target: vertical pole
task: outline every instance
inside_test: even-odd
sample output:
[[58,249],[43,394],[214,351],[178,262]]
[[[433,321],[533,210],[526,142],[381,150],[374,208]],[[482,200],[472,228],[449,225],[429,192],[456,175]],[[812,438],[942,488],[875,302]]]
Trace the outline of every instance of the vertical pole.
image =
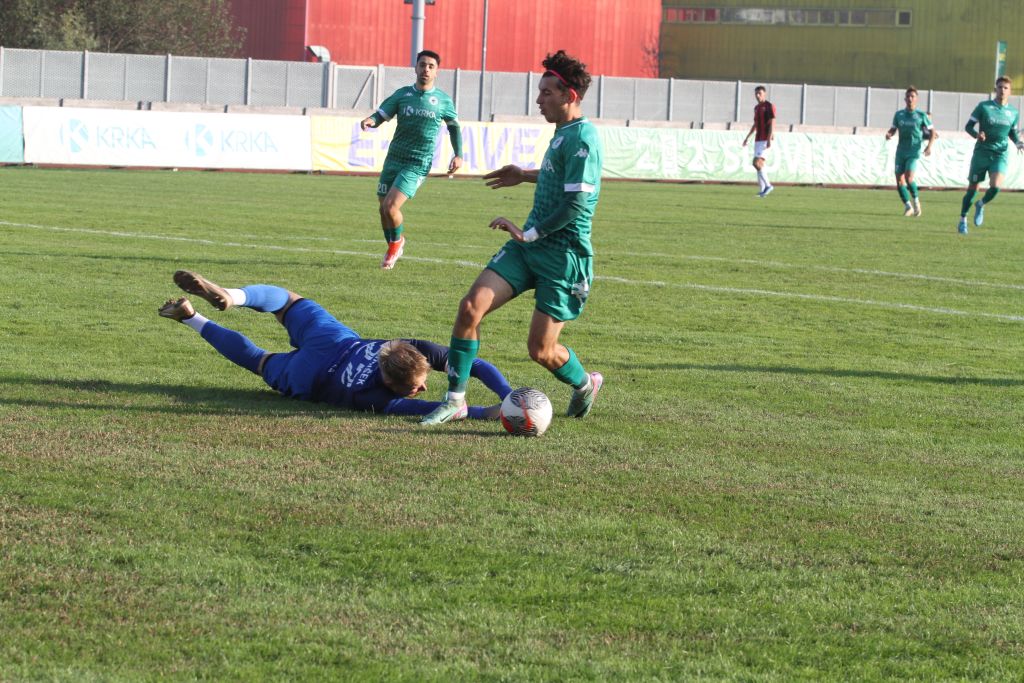
[[706,91],[707,81],[701,81],[701,102],[700,119],[702,128],[705,121],[706,115],[706,107],[705,103],[706,99]]
[[603,118],[604,104],[604,75],[599,76],[598,91],[598,101],[597,114],[596,118]]
[[82,74],[80,90],[80,95],[82,99],[88,99],[88,66],[89,52],[85,49],[82,53]]
[[667,120],[670,121],[674,120],[674,78],[670,77],[668,80],[668,91],[667,114]]
[[638,79],[634,77],[633,82],[633,88],[634,92],[633,97],[633,101],[632,118],[635,119],[637,118],[637,110],[638,88]]
[[838,89],[833,85],[833,105],[832,126],[837,126],[837,117],[838,95]]
[[872,91],[871,86],[867,86],[865,95],[864,118],[864,125],[865,127],[869,126],[871,102]]
[[801,125],[806,124],[807,96],[807,83],[802,84],[801,97],[801,101],[800,116],[799,120]]
[[45,61],[46,50],[40,50],[40,70],[38,84],[38,96],[43,98],[44,94]]
[[529,70],[526,75],[526,93],[524,111],[524,115],[529,115],[531,111],[531,99],[534,88],[532,80],[533,72]]
[[243,105],[251,105],[251,100],[253,77],[253,60],[251,57],[246,59],[245,81]]
[[324,63],[324,76],[325,81],[322,93],[322,99],[321,106],[325,108],[332,108],[334,100],[334,69],[332,63],[329,61]]
[[742,82],[737,80],[736,84],[734,116],[733,121],[740,121],[741,94]]
[[210,80],[210,70],[211,61],[208,57],[206,60],[205,81],[204,96],[204,104],[209,104]]
[[416,56],[423,48],[423,28],[425,17],[425,0],[413,0],[412,25],[412,38],[411,43],[412,47],[411,64],[414,68],[416,64]]
[[460,98],[461,76],[461,68],[456,68],[454,75],[454,83],[452,97],[457,112],[460,108],[459,103]]
[[164,100],[166,102],[171,102],[171,93],[172,71],[171,56],[168,52],[166,56],[165,67],[165,77]]
[[127,100],[128,83],[129,73],[129,55],[124,55],[122,75],[122,100]]
[[3,96],[4,66],[4,50],[3,46],[0,46],[0,96]]
[[290,63],[285,62],[285,68],[284,91],[285,91],[284,98],[284,106],[289,106],[289,83]]
[[483,96],[487,58],[488,32],[489,4],[489,0],[484,0],[483,15],[482,38],[480,81],[480,93],[478,115],[478,120],[483,122],[483,111],[484,109]]

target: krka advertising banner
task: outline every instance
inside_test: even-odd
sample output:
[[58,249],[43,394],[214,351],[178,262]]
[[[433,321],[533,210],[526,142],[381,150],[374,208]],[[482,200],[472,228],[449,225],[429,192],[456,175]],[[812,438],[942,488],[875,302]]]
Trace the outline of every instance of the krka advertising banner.
[[[604,150],[603,176],[633,179],[752,182],[755,177],[751,164],[753,145],[741,146],[745,132],[727,131],[617,127],[598,127]],[[886,141],[883,134],[865,135],[778,133],[766,155],[766,169],[773,182],[832,185],[886,186],[894,184],[894,163],[897,140]],[[966,134],[955,133],[934,142],[931,156],[921,156],[915,173],[918,185],[937,187],[965,187],[974,143]],[[1024,164],[1010,144],[1009,166],[1003,187],[1024,188]]]
[[29,163],[73,165],[288,170],[311,170],[310,117],[249,114],[207,114],[52,107],[24,107],[25,161]]
[[[507,164],[514,164],[527,169],[538,168],[554,131],[554,125],[464,122],[461,126],[463,145],[463,165],[459,174],[479,175]],[[344,117],[314,116],[313,121],[313,170],[356,172],[379,172],[382,168],[395,127],[394,119],[375,129],[360,130],[360,119]],[[432,171],[438,173],[446,172],[453,154],[447,127],[442,124],[436,140]]]
[[0,163],[23,163],[23,153],[22,111],[20,106],[0,106]]

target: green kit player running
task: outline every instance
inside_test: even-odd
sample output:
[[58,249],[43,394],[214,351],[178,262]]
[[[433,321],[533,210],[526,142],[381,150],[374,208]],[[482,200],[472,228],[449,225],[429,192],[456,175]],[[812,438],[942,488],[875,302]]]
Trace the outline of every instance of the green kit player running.
[[586,417],[604,381],[599,372],[587,373],[574,352],[558,342],[564,324],[580,315],[588,297],[593,276],[593,251],[590,238],[592,221],[600,190],[602,152],[599,137],[593,124],[583,116],[580,103],[592,80],[584,65],[561,50],[545,59],[536,102],[546,121],[557,125],[539,170],[524,170],[511,164],[484,176],[488,186],[495,189],[513,186],[525,182],[536,183],[533,207],[522,228],[503,216],[492,220],[489,227],[506,231],[512,238],[495,254],[460,303],[449,350],[449,386],[445,402],[420,421],[425,425],[449,422],[463,412],[471,365],[479,350],[479,328],[484,317],[527,290],[535,289],[535,304],[527,341],[530,357],[574,390],[566,413],[573,417]]
[[[965,236],[968,232],[966,217],[976,194],[979,183],[989,174],[989,188],[981,199],[974,204],[975,211],[973,221],[975,226],[981,226],[984,219],[984,207],[996,197],[999,192],[1007,167],[1008,139],[1013,141],[1019,154],[1024,150],[1024,143],[1018,137],[1019,112],[1009,104],[1012,86],[1010,78],[1001,75],[995,82],[995,98],[980,103],[974,110],[965,128],[966,132],[977,139],[970,165],[968,188],[962,202],[962,209],[957,231]],[[975,124],[979,126],[979,132],[974,131]]]
[[452,99],[445,93],[433,87],[441,59],[436,52],[424,50],[418,54],[415,68],[417,80],[414,85],[401,88],[385,99],[376,112],[361,122],[361,129],[374,128],[396,116],[398,117],[394,136],[389,147],[377,189],[381,223],[388,246],[380,267],[391,270],[404,251],[405,240],[402,207],[406,200],[412,198],[426,177],[432,165],[437,134],[442,121],[446,123],[454,154],[447,170],[450,175],[462,166],[462,139],[455,106]]
[[918,187],[914,179],[917,163],[920,157],[924,130],[931,132],[923,155],[929,156],[934,142],[938,136],[928,115],[916,109],[918,94],[917,89],[910,85],[905,92],[906,108],[900,110],[895,113],[892,125],[885,135],[885,139],[889,140],[898,132],[898,143],[895,158],[895,173],[898,193],[904,204],[904,216],[921,216],[921,208]]

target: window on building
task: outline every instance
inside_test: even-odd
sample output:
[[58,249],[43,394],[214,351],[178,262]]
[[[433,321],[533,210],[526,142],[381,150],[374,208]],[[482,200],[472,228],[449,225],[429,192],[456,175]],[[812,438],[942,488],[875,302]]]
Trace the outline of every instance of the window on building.
[[861,26],[884,27],[909,27],[912,22],[912,10],[865,9],[837,10],[793,8],[780,9],[757,7],[710,8],[674,7],[665,7],[663,13],[663,21],[667,23],[696,24],[728,23],[735,24],[809,26],[828,26],[855,27]]

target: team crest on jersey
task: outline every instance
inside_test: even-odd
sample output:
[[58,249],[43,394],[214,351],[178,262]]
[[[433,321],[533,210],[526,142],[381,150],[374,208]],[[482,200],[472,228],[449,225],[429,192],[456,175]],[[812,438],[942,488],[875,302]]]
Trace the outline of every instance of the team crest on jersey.
[[431,96],[428,98],[428,102],[432,105],[436,106],[438,103],[438,98],[435,96]]
[[585,277],[584,279],[572,285],[571,294],[580,301],[581,304],[585,303],[589,295],[589,284]]
[[551,146],[552,149],[558,149],[562,143],[564,139],[563,137],[557,137],[552,141]]

